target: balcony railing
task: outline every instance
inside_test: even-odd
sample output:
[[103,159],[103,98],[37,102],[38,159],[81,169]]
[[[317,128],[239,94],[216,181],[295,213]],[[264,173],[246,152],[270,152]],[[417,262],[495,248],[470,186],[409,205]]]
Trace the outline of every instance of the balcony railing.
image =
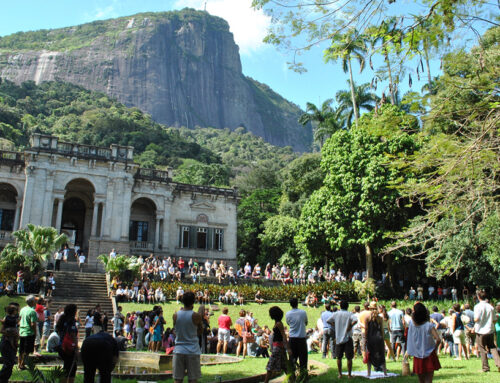
[[0,164],[3,164],[11,166],[14,165],[20,165],[24,166],[25,162],[24,155],[25,154],[21,152],[9,151],[0,150]]
[[207,194],[224,195],[222,196],[238,198],[238,189],[236,188],[228,189],[230,188],[224,188],[207,186],[195,185],[180,183],[176,183],[175,191],[193,192]]
[[141,241],[131,241],[130,243],[131,249],[140,250],[148,250],[153,251],[154,249],[154,244],[153,242]]
[[143,168],[139,168],[136,173],[134,177],[137,179],[141,179],[162,182],[168,182],[166,183],[173,181],[169,178],[169,174],[168,171],[153,169]]
[[12,236],[12,232],[8,231],[2,231],[4,230],[0,231],[0,241],[10,241],[14,240],[14,237]]
[[133,147],[130,146],[112,145],[108,148],[82,144],[59,141],[58,137],[54,136],[35,133],[31,138],[31,150],[60,154],[80,158],[101,160],[106,161],[110,160],[124,162],[133,161]]

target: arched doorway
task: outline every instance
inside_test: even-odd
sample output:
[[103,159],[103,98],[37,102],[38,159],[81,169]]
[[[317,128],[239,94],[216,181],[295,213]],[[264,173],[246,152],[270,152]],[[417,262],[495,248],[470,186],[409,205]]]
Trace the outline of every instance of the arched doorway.
[[88,254],[88,243],[91,233],[92,219],[94,204],[94,196],[95,190],[93,185],[88,181],[84,179],[76,179],[66,184],[64,201],[62,210],[61,227],[61,232],[66,234],[69,237],[70,247],[79,246]]
[[15,188],[11,185],[7,183],[0,183],[0,232],[6,233],[11,231],[17,230],[16,223],[17,196],[17,192]]
[[139,198],[133,202],[131,208],[129,234],[129,239],[131,242],[131,248],[140,250],[141,249],[151,251],[155,249],[155,232],[157,232],[156,227],[156,206],[154,202],[147,198]]

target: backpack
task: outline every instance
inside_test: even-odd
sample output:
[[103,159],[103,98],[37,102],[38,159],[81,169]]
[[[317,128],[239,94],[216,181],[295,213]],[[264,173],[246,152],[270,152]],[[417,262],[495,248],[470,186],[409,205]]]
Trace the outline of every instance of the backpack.
[[75,352],[77,345],[74,339],[68,330],[68,324],[65,324],[64,333],[60,346],[63,353],[67,354],[71,354]]

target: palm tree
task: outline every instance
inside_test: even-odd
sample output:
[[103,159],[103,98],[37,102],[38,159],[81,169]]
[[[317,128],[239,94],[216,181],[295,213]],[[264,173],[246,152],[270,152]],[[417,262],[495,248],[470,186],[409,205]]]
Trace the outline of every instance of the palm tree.
[[[403,34],[401,30],[397,28],[398,20],[394,17],[387,19],[386,21],[385,19],[379,27],[370,28],[370,43],[373,49],[376,50],[380,49],[382,51],[387,68],[387,73],[389,81],[389,86],[391,103],[395,105],[397,101],[395,95],[396,91],[396,87],[393,80],[391,64],[389,54],[391,48],[395,49],[398,54],[399,52],[401,44],[400,42],[403,36]],[[380,47],[377,46],[380,42]]]
[[362,72],[364,68],[365,62],[366,46],[365,37],[359,33],[356,29],[351,29],[349,32],[343,35],[336,35],[332,40],[332,44],[324,53],[324,58],[326,62],[333,61],[337,61],[337,59],[341,59],[344,73],[350,72],[349,73],[351,93],[351,97],[356,125],[359,118],[358,109],[355,97],[354,83],[351,64],[351,58],[355,58],[359,62],[360,68],[360,72]]
[[351,93],[347,90],[341,90],[336,93],[336,100],[339,106],[337,110],[339,114],[343,117],[347,127],[350,127],[352,123],[352,117],[358,115],[360,110],[363,109],[369,111],[373,110],[379,99],[375,94],[369,91],[370,87],[370,83],[366,83],[359,86],[353,83],[354,93],[354,98],[356,107],[353,106],[352,97],[352,89]]
[[306,103],[306,112],[301,115],[298,122],[304,126],[310,122],[315,124],[314,137],[314,141],[319,143],[320,147],[321,148],[326,138],[330,136],[336,131],[342,128],[343,122],[339,121],[339,115],[335,109],[330,106],[334,99],[327,99],[322,104],[320,109],[315,105],[311,103]]
[[1,263],[3,268],[29,268],[31,272],[35,272],[40,269],[44,261],[47,261],[57,249],[67,242],[67,237],[63,234],[59,234],[55,228],[51,227],[45,227],[28,224],[26,229],[22,229],[11,233],[16,240],[15,245],[10,244],[6,246],[1,255]]

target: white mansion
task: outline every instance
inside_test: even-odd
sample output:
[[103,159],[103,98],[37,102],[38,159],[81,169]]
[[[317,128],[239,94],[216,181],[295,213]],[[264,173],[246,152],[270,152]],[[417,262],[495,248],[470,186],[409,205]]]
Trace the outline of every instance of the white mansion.
[[11,232],[30,224],[52,226],[67,234],[70,239],[70,246],[78,244],[88,256],[91,263],[99,254],[108,254],[113,247],[120,254],[150,254],[180,256],[187,258],[226,260],[230,264],[236,264],[237,190],[184,184],[173,182],[168,171],[141,168],[133,162],[133,148],[116,145],[106,148],[62,142],[53,136],[34,134],[31,138],[31,147],[22,152],[0,151],[0,249],[12,240]]

